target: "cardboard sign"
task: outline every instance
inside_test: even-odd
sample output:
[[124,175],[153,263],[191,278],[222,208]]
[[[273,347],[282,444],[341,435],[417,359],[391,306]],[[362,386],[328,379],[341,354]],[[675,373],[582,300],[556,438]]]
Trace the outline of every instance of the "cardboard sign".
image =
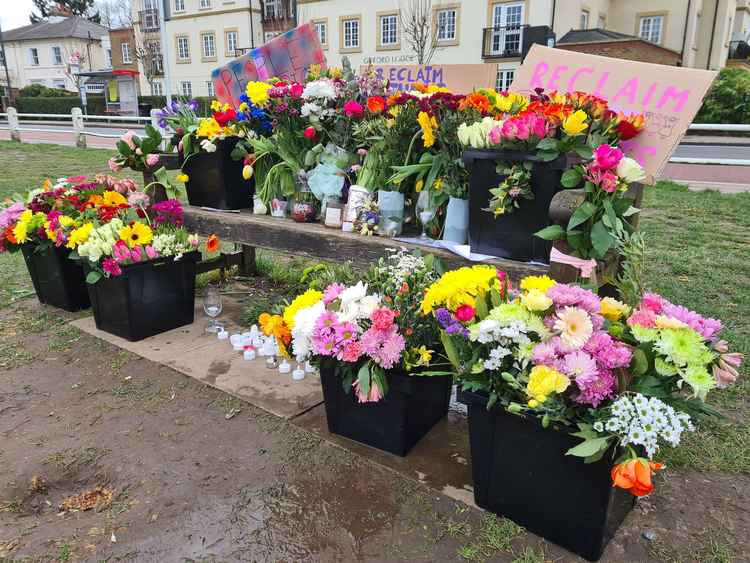
[[224,66],[213,70],[211,75],[217,99],[223,102],[238,106],[240,102],[239,97],[244,92],[247,82],[259,80],[267,80],[274,77],[302,81],[305,77],[310,66],[316,64],[325,69],[326,60],[317,35],[311,24],[307,23],[274,38],[263,45],[236,59]]
[[516,72],[510,90],[527,94],[537,88],[565,92],[580,91],[587,92],[607,100],[611,108],[628,114],[643,113],[646,119],[645,130],[638,136],[621,144],[624,150],[644,167],[651,180],[660,173],[701,106],[704,98],[717,72],[637,62],[533,45],[523,64]]
[[389,79],[391,91],[413,90],[416,83],[427,83],[449,88],[454,93],[467,93],[480,88],[494,87],[497,73],[497,65],[487,64],[457,64],[453,65],[383,65],[361,66],[360,73],[372,68],[381,79]]

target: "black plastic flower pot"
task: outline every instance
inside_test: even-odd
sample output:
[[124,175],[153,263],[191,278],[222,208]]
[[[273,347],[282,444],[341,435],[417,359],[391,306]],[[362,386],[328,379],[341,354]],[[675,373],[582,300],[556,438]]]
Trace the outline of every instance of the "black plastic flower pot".
[[480,507],[508,518],[537,534],[591,561],[598,560],[615,532],[634,505],[635,497],[621,489],[613,488],[611,478],[612,456],[610,451],[598,462],[585,464],[581,458],[565,455],[566,451],[580,443],[580,439],[570,436],[570,429],[543,428],[538,420],[511,414],[502,409],[487,410],[487,396],[459,390],[458,401],[467,405],[475,502]]
[[[549,162],[541,162],[534,153],[511,151],[468,150],[463,153],[463,159],[470,172],[469,199],[469,240],[471,251],[514,260],[548,263],[551,243],[535,236],[536,232],[550,225],[549,210],[553,196],[562,189],[561,180],[562,173],[569,167],[569,159],[566,155]],[[534,199],[521,199],[519,208],[496,218],[491,211],[487,211],[491,197],[489,190],[497,187],[506,178],[495,171],[499,162],[515,163],[522,162],[532,162],[531,183]]]
[[184,255],[178,260],[166,257],[124,266],[120,276],[101,279],[93,284],[87,284],[97,328],[130,341],[136,341],[193,323],[194,319],[195,285],[196,263],[201,257],[200,252],[194,251]]
[[242,177],[243,160],[233,160],[230,154],[240,139],[236,137],[214,141],[218,149],[212,153],[203,152],[192,154],[185,159],[182,168],[183,172],[189,176],[185,187],[190,205],[218,209],[236,209],[251,208],[254,191],[254,179],[246,180]]
[[51,246],[40,251],[30,245],[24,244],[21,249],[38,299],[41,303],[57,307],[72,312],[91,307],[82,266],[79,262],[69,259],[70,249]]
[[359,403],[352,389],[348,393],[344,390],[337,362],[328,360],[322,362],[320,372],[329,432],[399,456],[405,456],[418,441],[440,420],[448,413],[453,378],[444,376],[410,376],[395,370],[387,371],[389,390],[384,398],[375,403]]

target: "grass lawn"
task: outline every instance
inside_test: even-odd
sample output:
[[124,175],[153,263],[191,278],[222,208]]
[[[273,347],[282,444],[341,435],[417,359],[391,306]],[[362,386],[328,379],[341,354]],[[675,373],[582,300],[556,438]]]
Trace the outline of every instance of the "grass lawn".
[[[726,195],[715,192],[689,192],[684,186],[670,182],[662,182],[647,190],[641,226],[646,236],[649,258],[647,276],[649,287],[671,300],[704,314],[722,319],[726,327],[725,336],[735,350],[750,355],[750,193]],[[726,412],[729,421],[707,424],[688,438],[680,449],[666,454],[667,462],[674,466],[686,466],[698,469],[743,472],[750,466],[750,410],[747,399],[750,394],[750,382],[745,378],[740,384],[728,390],[714,393],[712,400]],[[21,144],[0,140],[0,200],[40,185],[44,178],[101,172],[108,172],[106,162],[112,151],[99,149],[84,149],[38,144]],[[16,300],[33,294],[21,255],[0,255],[0,307],[4,307]],[[137,180],[139,175],[130,173]]]

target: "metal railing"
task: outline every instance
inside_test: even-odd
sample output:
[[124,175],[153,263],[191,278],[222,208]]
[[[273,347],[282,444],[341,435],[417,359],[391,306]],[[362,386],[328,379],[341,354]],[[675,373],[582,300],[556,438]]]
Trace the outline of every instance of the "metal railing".
[[482,54],[483,58],[511,58],[520,57],[523,49],[523,40],[524,30],[530,26],[526,25],[515,25],[511,26],[484,28],[483,32],[483,41]]

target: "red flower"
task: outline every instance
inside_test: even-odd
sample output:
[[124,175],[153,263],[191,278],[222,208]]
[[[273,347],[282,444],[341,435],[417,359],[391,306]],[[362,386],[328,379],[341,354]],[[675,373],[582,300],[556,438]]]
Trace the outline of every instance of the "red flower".
[[309,126],[304,130],[303,134],[306,138],[310,140],[314,140],[316,138],[317,134],[315,129],[313,126]]
[[354,100],[349,100],[344,104],[343,109],[344,112],[347,117],[353,117],[358,118],[362,117],[364,113],[364,109],[361,104],[360,104]]
[[229,122],[236,119],[236,112],[232,107],[227,110],[222,112],[214,112],[213,115],[214,118],[221,127],[225,127]]
[[370,96],[367,101],[367,107],[370,113],[377,114],[383,112],[386,106],[386,101],[383,97],[379,96]]
[[290,96],[295,99],[297,99],[301,97],[304,89],[303,85],[295,82],[291,85],[290,90]]

